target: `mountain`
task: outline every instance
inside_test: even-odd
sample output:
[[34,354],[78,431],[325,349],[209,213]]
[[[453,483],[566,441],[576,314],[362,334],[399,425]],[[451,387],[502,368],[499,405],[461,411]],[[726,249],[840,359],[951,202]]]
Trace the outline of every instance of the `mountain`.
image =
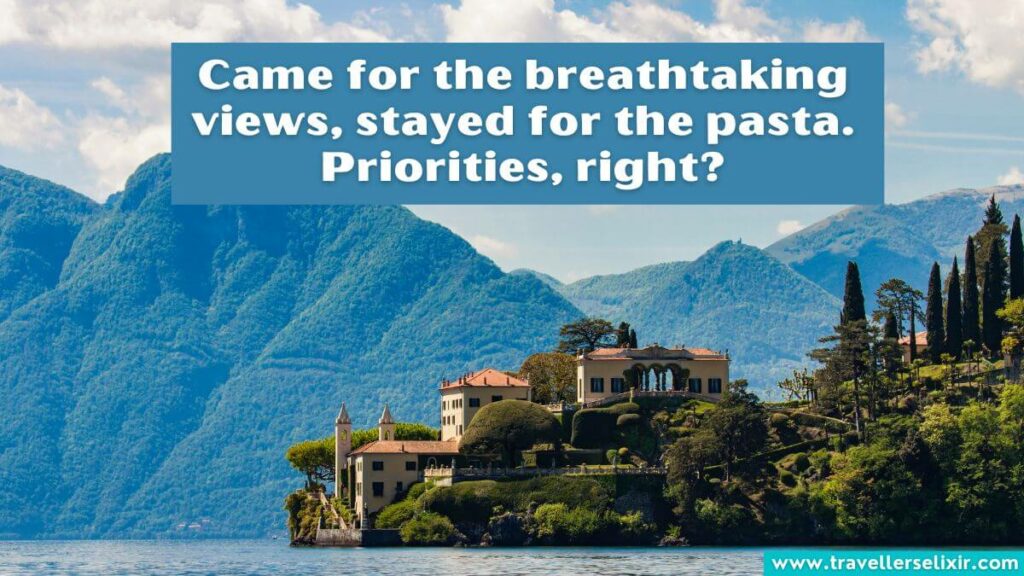
[[101,208],[85,197],[61,186],[0,166],[0,321],[6,318],[13,310],[56,285],[64,261],[85,219]]
[[587,314],[606,318],[614,322],[627,321],[636,329],[641,344],[657,342],[663,345],[681,344],[729,351],[733,358],[731,377],[749,379],[753,389],[771,388],[777,380],[791,375],[793,369],[807,364],[806,354],[816,343],[817,338],[829,332],[836,320],[840,302],[816,285],[757,248],[739,243],[722,242],[692,262],[675,262],[645,267],[623,274],[596,276],[562,286],[559,291]]
[[1009,226],[1013,213],[1024,213],[1024,185],[994,187],[979,190],[959,189],[937,194],[905,204],[870,206],[850,208],[783,239],[766,248],[767,252],[838,297],[842,296],[846,261],[853,259],[858,262],[867,299],[871,305],[875,301],[871,296],[877,286],[893,276],[899,276],[921,290],[926,289],[931,263],[938,260],[944,273],[949,271],[954,254],[962,260],[965,239],[980,228],[985,205],[994,193]]
[[[141,537],[179,534],[178,524],[198,522],[206,536],[256,536],[283,530],[282,497],[300,481],[283,460],[284,448],[298,440],[330,434],[337,407],[344,399],[357,425],[374,423],[385,401],[399,419],[432,422],[439,418],[435,387],[441,378],[486,365],[514,369],[528,353],[554,346],[559,326],[581,312],[535,277],[505,274],[448,229],[420,220],[402,207],[211,207],[170,205],[171,161],[160,155],[140,167],[121,192],[101,208],[42,181],[5,171],[2,195],[4,253],[33,255],[39,279],[0,293],[7,316],[0,323],[0,397],[5,398],[5,417],[0,424],[0,534],[33,537]],[[53,250],[42,249],[39,239],[59,230]]]

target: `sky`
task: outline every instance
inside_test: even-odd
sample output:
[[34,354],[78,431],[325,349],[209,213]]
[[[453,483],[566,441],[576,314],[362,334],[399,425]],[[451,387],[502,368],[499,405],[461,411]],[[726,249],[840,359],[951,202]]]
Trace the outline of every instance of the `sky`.
[[[1024,0],[604,0],[455,0],[415,1],[165,0],[0,0],[0,164],[58,182],[100,201],[122,188],[126,178],[145,158],[170,149],[169,44],[174,41],[708,41],[872,41],[885,43],[886,108],[885,195],[887,203],[906,202],[952,188],[1024,183]],[[505,270],[528,267],[568,282],[596,274],[618,273],[659,262],[694,259],[719,241],[736,240],[763,247],[843,208],[820,206],[411,206],[414,213],[452,229]],[[822,182],[822,196],[827,198],[828,182]]]

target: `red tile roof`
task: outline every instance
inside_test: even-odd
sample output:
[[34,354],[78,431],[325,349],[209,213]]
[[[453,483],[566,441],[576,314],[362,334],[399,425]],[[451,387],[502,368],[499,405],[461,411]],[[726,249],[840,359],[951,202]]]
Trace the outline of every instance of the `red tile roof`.
[[404,441],[400,440],[386,441],[377,440],[367,443],[351,452],[350,455],[367,454],[403,454],[458,455],[458,442],[454,441]]
[[644,348],[599,348],[585,355],[588,360],[628,360],[632,359],[643,360],[663,359],[696,360],[724,360],[728,358],[725,354],[705,348],[665,348],[655,345]]
[[442,382],[441,389],[448,389],[466,386],[481,387],[529,387],[529,383],[525,380],[514,377],[493,368],[485,368],[485,369],[465,375],[457,379]]
[[[915,338],[917,346],[927,346],[927,331],[916,332]],[[899,339],[899,344],[909,346],[910,342],[910,336],[908,335]]]

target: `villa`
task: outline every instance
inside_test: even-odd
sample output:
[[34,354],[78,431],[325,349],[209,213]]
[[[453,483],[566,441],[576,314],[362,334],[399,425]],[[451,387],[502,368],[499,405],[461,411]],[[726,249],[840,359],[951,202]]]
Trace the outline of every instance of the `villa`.
[[577,402],[584,404],[627,392],[632,388],[640,391],[685,392],[690,394],[721,398],[723,387],[729,380],[729,355],[703,348],[667,348],[654,344],[643,348],[599,348],[591,352],[582,353],[577,356]]
[[453,381],[443,381],[440,387],[441,401],[441,440],[459,440],[464,431],[480,408],[486,404],[508,399],[531,400],[530,386],[527,381],[514,377],[492,368],[488,368],[461,377]]
[[[424,470],[467,465],[459,451],[459,442],[478,411],[488,404],[505,400],[531,401],[530,383],[491,367],[450,380],[443,380],[439,387],[441,415],[439,440],[398,440],[395,435],[396,425],[389,407],[385,406],[379,419],[377,439],[352,450],[352,423],[344,403],[335,421],[336,486],[347,486],[348,498],[362,528],[370,526],[374,514],[400,497],[414,483],[424,481]],[[577,402],[582,405],[630,392],[697,395],[713,400],[721,398],[729,373],[729,355],[702,348],[664,348],[655,344],[641,349],[603,348],[577,356]],[[564,407],[552,405],[549,410],[561,411]]]

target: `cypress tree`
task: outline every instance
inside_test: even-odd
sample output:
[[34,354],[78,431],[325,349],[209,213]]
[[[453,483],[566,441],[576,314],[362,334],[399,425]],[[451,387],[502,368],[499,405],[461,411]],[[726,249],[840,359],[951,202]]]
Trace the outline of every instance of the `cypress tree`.
[[931,269],[928,288],[926,310],[927,350],[929,360],[937,365],[941,360],[941,354],[945,352],[945,335],[943,315],[943,303],[940,265],[935,261]]
[[862,320],[866,320],[865,301],[862,289],[858,265],[854,261],[848,262],[845,281],[844,302],[843,308],[841,316],[842,323],[852,322]]
[[1024,296],[1024,239],[1022,239],[1021,225],[1019,215],[1015,215],[1013,221],[1010,235],[1009,252],[1009,298],[1014,299]]
[[963,325],[961,301],[961,289],[960,276],[957,258],[954,257],[952,268],[947,280],[947,298],[945,322],[946,336],[945,348],[947,353],[957,358],[961,356],[963,344]]
[[638,348],[637,339],[637,335],[635,329],[630,329],[629,336],[629,348],[634,349]]
[[969,236],[966,242],[962,305],[962,336],[964,344],[968,341],[973,342],[973,349],[978,350],[981,343],[980,322],[979,285],[976,271],[975,246],[973,238]]
[[899,340],[899,334],[897,322],[895,316],[891,311],[885,315],[883,329],[883,337],[886,339]]
[[988,350],[990,357],[994,357],[998,355],[1001,349],[1002,331],[1002,322],[996,313],[1003,305],[1003,298],[998,261],[999,255],[997,244],[993,241],[990,245],[988,257],[984,268],[982,302],[982,336],[983,344]]
[[997,248],[995,253],[997,257],[992,259],[993,265],[992,277],[998,281],[998,288],[1003,295],[1000,300],[1004,300],[1008,276],[1007,263],[1007,249],[1005,236],[1008,232],[1002,213],[993,195],[990,199],[986,209],[983,224],[974,236],[977,251],[976,256],[976,272],[979,276],[981,293],[984,294],[986,279],[984,271],[992,253],[991,247],[994,243]]

